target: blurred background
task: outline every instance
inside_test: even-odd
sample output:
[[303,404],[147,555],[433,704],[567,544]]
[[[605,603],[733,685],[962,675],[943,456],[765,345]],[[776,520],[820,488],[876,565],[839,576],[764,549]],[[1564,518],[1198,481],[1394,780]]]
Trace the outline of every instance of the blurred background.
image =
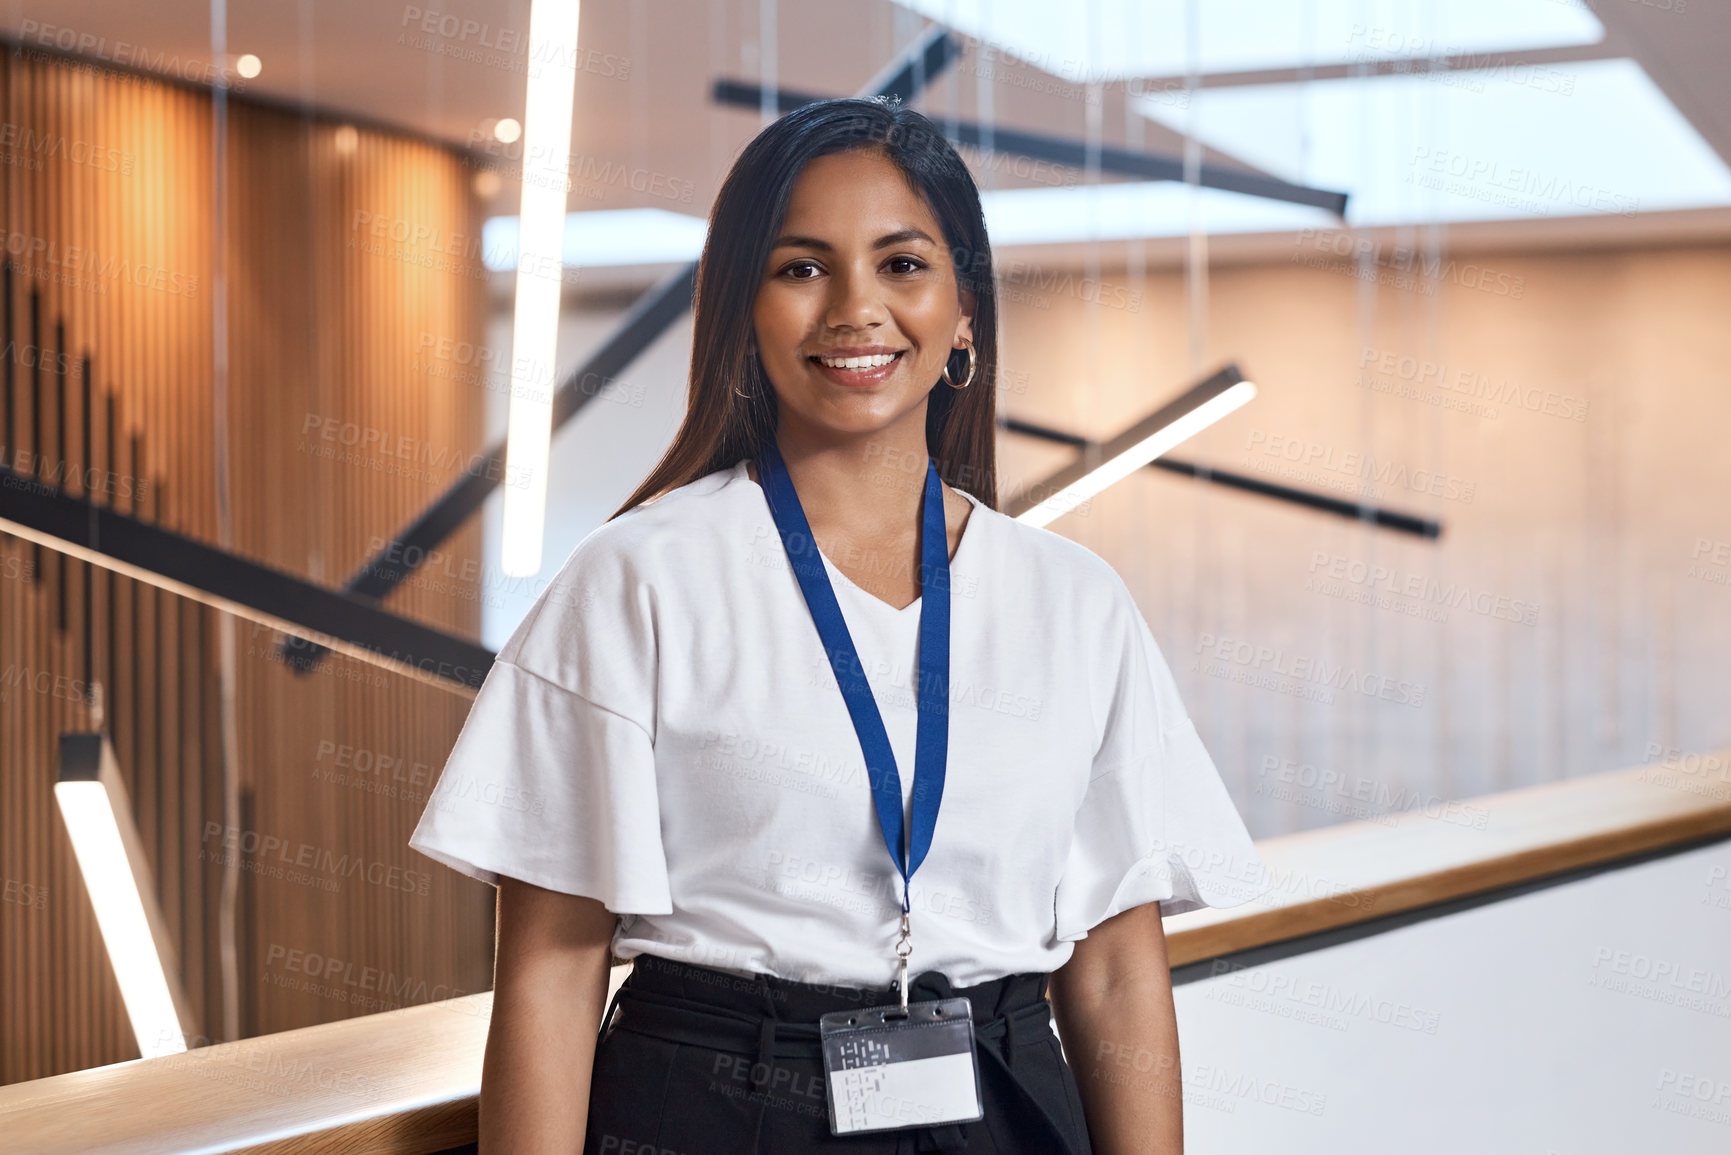
[[[690,347],[689,278],[717,187],[738,151],[769,120],[809,99],[896,90],[957,140],[984,196],[1001,298],[1000,504],[1006,506],[1228,366],[1258,386],[1255,399],[1048,525],[1110,561],[1133,590],[1252,836],[1268,840],[1350,823],[1484,831],[1489,795],[1647,765],[1668,793],[1731,802],[1731,382],[1731,11],[1703,0],[1065,0],[583,0],[574,47],[531,36],[528,0],[396,2],[17,0],[0,8],[0,390],[0,880],[0,1084],[152,1055],[128,1010],[65,783],[98,780],[132,832],[116,836],[156,905],[136,931],[173,961],[180,1017],[208,1042],[259,1036],[489,989],[494,893],[406,847],[487,664],[566,557],[642,480],[681,420]],[[1196,1150],[1350,1150],[1365,1118],[1412,1150],[1720,1151],[1731,1138],[1731,897],[1722,842],[1554,891],[1304,957],[1270,992],[1236,970],[1179,988]],[[508,540],[503,452],[513,394],[541,398],[549,463],[537,543]],[[519,215],[550,154],[566,185],[554,260]],[[571,81],[569,142],[536,147],[531,91],[544,74]],[[523,282],[557,295],[557,321],[514,350]],[[1645,981],[1623,954],[1687,977],[1687,1000],[1603,985]],[[1401,1119],[1401,1096],[1435,1079],[1458,1110]],[[1549,1069],[1541,1057],[1586,1023],[1602,1042]],[[1567,992],[1551,1018],[1522,1019],[1535,991]],[[1518,1020],[1538,1052],[1502,1037]],[[1511,971],[1533,981],[1505,1003]]]

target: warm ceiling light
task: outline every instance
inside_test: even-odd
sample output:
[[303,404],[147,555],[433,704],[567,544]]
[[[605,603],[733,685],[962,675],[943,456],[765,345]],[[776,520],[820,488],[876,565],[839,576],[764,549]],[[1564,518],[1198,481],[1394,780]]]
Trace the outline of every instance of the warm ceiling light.
[[527,74],[522,153],[517,269],[511,347],[512,381],[507,420],[507,480],[502,521],[502,570],[509,576],[531,576],[541,570],[554,396],[548,382],[554,372],[564,266],[563,246],[570,161],[579,13],[578,0],[531,0],[528,60],[534,63]]
[[256,78],[262,72],[262,60],[256,55],[248,53],[240,56],[236,62],[236,70],[243,78],[250,79]]
[[101,733],[63,733],[60,742],[60,772],[54,791],[141,1056],[147,1059],[186,1051],[188,1037],[198,1034],[193,1010],[179,977],[169,929],[158,902],[149,867],[111,744]]
[[508,144],[516,142],[522,136],[522,126],[516,119],[507,117],[497,120],[494,126],[493,134],[498,141]]
[[1083,458],[1034,487],[1028,494],[1047,493],[1044,499],[1026,495],[1011,504],[1010,515],[1033,526],[1044,526],[1144,466],[1253,399],[1257,386],[1241,378],[1236,368],[1227,367],[1100,447],[1100,464],[1092,466]]
[[333,143],[336,150],[340,155],[352,155],[358,147],[359,135],[356,126],[345,124],[337,127],[333,135]]

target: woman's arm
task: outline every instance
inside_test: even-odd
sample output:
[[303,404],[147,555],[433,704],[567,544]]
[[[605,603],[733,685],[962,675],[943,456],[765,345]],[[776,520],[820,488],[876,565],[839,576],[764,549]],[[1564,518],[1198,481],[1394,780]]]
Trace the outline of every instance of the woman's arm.
[[609,983],[612,937],[618,917],[595,899],[548,890],[504,876],[499,884],[493,1009],[485,1052],[479,1102],[479,1150],[482,1155],[567,1155],[582,1150],[596,1040]]
[[1051,976],[1049,993],[1065,1052],[1077,1079],[1095,1155],[1181,1155],[1183,1134],[1179,1044],[1164,931],[1157,902],[1148,902],[1108,917],[1077,942],[1071,959]]

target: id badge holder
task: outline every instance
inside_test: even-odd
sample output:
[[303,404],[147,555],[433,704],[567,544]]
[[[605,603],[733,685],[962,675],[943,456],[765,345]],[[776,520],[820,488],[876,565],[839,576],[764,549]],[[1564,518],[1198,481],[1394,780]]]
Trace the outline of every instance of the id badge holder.
[[907,1003],[905,1014],[899,1004],[823,1014],[819,1021],[831,1134],[837,1136],[982,1119],[983,1111],[970,1001],[963,997]]

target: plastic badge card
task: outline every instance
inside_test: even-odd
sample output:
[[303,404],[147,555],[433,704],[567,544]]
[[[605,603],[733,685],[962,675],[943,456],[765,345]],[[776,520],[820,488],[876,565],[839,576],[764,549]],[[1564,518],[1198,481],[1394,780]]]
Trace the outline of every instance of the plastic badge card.
[[828,1096],[831,1134],[840,1135],[982,1119],[983,1115],[970,1001],[964,997],[910,1003],[904,1017],[899,1004],[823,1014],[819,1021]]

